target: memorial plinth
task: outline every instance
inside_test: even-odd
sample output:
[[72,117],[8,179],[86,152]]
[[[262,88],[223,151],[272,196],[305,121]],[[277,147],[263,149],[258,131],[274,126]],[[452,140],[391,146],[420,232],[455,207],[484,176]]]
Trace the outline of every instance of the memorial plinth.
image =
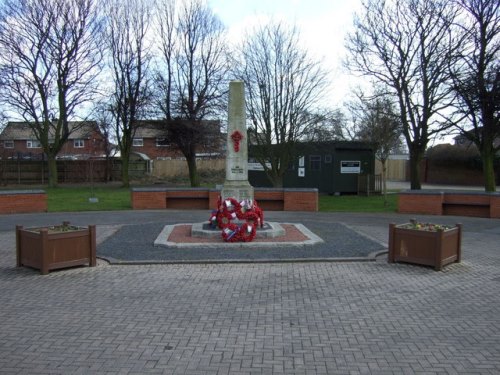
[[254,199],[254,193],[253,188],[248,181],[248,140],[246,126],[244,85],[242,81],[231,81],[229,87],[228,123],[227,142],[226,169],[226,178],[221,193],[223,199],[230,198],[234,198],[240,201],[246,199]]

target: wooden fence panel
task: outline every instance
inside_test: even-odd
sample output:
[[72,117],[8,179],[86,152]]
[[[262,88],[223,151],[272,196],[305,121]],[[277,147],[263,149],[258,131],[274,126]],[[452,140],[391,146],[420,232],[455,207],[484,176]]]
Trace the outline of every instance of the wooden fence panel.
[[[121,160],[57,160],[58,176],[58,182],[64,183],[106,182],[108,179],[112,181],[121,181]],[[4,185],[15,184],[45,184],[48,180],[48,170],[46,161],[32,160],[0,160],[0,183]],[[133,179],[139,179],[144,177],[148,172],[148,166],[147,161],[141,160],[137,161],[130,161],[129,168],[130,177]]]
[[[405,181],[406,179],[408,160],[403,160],[395,159],[397,160],[390,159],[386,161],[387,175],[387,180],[396,181]],[[382,174],[382,165],[380,161],[376,159],[375,168],[375,174]]]
[[[173,159],[171,160],[154,160],[153,165],[152,176],[159,178],[188,177],[188,172],[187,163],[185,160]],[[213,172],[220,172],[225,170],[225,159],[202,159],[197,161],[197,165],[198,171]]]

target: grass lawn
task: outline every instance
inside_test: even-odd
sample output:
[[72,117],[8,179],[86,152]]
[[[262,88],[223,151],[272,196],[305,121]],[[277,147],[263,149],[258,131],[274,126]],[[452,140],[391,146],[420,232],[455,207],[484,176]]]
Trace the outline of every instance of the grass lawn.
[[[48,212],[54,212],[100,211],[111,210],[124,210],[131,209],[130,194],[130,189],[126,188],[113,187],[94,187],[92,190],[91,187],[67,187],[45,188],[48,198]],[[97,203],[90,203],[89,198],[93,196],[99,199]]]
[[331,196],[322,194],[319,198],[319,210],[326,212],[331,211],[354,212],[395,212],[397,208],[397,194],[387,194],[387,205],[384,205],[384,197],[381,195],[363,196],[351,195]]
[[[81,187],[70,187],[44,188],[48,196],[48,212],[54,212],[102,211],[123,210],[131,209],[130,193],[130,189],[113,186],[101,186],[92,188],[89,186]],[[319,210],[326,212],[330,211],[351,212],[395,212],[397,208],[397,194],[387,194],[387,205],[384,205],[384,197],[380,195],[366,196],[349,195],[333,196],[320,194],[319,199]],[[93,196],[99,199],[97,203],[90,203],[89,198]]]

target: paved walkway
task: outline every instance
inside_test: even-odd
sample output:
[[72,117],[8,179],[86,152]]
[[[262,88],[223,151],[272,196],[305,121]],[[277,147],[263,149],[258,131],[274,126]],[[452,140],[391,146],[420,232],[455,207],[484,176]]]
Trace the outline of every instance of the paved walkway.
[[[419,216],[421,220],[450,224],[459,221],[464,224],[463,261],[436,272],[429,268],[400,264],[387,264],[385,255],[374,262],[330,262],[254,264],[165,265],[160,264],[115,266],[100,262],[96,268],[83,267],[53,272],[43,277],[33,270],[15,267],[14,225],[54,224],[68,218],[75,224],[98,223],[99,248],[124,226],[140,237],[135,225],[197,221],[206,219],[206,212],[156,211],[127,212],[116,213],[40,214],[0,216],[0,374],[406,374],[500,374],[500,220],[487,219]],[[407,221],[408,216],[393,214],[272,213],[266,214],[269,220],[303,222],[307,225],[321,227],[340,223],[376,242],[387,242],[387,223]]]

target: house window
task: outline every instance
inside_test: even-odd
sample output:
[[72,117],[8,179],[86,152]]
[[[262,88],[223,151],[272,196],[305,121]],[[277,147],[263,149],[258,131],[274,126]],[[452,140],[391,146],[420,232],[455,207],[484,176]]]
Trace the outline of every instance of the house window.
[[41,145],[39,141],[37,140],[27,140],[26,143],[26,147],[29,148],[41,148]]
[[5,149],[10,148],[8,149],[14,148],[14,141],[4,141],[4,148],[7,148]]
[[159,147],[166,147],[170,145],[167,138],[156,138],[156,146]]
[[143,147],[144,143],[143,142],[143,138],[133,138],[133,141],[132,146],[137,147]]
[[75,139],[74,142],[74,148],[84,148],[84,140],[82,139]]
[[309,157],[310,165],[310,170],[313,171],[317,171],[321,170],[321,159],[322,159],[320,155],[312,155]]

